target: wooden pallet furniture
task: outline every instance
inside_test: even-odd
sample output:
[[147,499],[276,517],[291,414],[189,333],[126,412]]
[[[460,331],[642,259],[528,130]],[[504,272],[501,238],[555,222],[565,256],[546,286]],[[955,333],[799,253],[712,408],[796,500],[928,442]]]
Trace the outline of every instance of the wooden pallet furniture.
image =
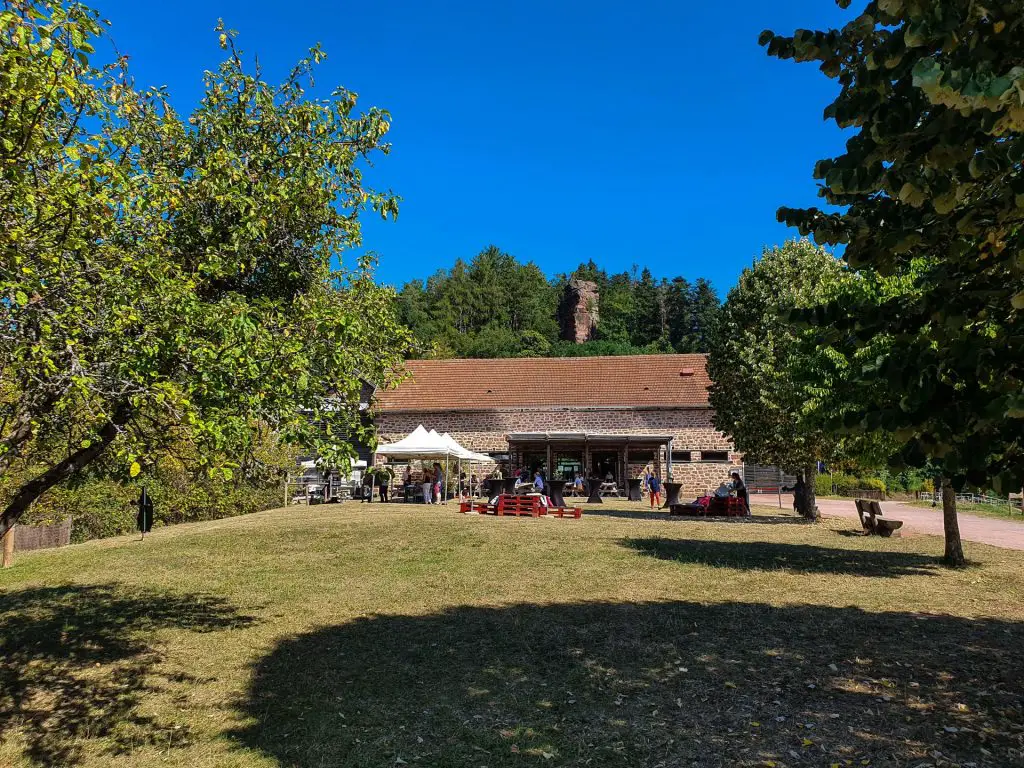
[[462,513],[493,514],[496,510],[495,506],[486,501],[474,500],[465,500],[460,503],[459,511]]
[[579,507],[561,506],[549,506],[545,508],[545,514],[560,517],[571,517],[578,520],[582,515],[583,510]]
[[531,495],[520,495],[502,494],[498,499],[496,510],[497,516],[513,515],[517,516],[526,515],[537,517],[545,513],[545,509],[541,503],[539,496]]
[[458,510],[462,513],[491,514],[499,516],[526,516],[537,517],[547,515],[558,517],[570,517],[578,519],[582,516],[582,508],[561,505],[557,506],[545,506],[538,495],[528,495],[500,494],[495,504],[484,501],[462,501]]

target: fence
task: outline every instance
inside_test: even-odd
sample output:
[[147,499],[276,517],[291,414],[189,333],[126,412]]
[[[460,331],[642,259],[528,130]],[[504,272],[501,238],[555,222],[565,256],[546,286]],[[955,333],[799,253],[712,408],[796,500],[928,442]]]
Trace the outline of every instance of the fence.
[[[956,495],[956,502],[963,502],[996,506],[1007,506],[1011,508],[1020,508],[1022,502],[1018,499],[1005,499],[984,494],[962,493]],[[941,493],[920,492],[920,499],[924,501],[932,501],[936,503],[942,503]]]
[[840,494],[837,487],[833,485],[833,492],[846,497],[877,500],[884,501],[886,497],[885,492],[877,489],[847,489]]
[[70,544],[72,522],[69,518],[63,522],[53,525],[35,526],[17,525],[14,529],[14,548],[16,552],[21,552],[65,546]]

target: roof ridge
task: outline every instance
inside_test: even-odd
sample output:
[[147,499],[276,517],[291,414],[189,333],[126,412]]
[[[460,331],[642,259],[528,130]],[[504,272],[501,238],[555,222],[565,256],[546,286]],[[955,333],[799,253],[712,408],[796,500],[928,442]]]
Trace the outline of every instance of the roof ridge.
[[697,353],[621,356],[598,356],[586,358],[516,358],[482,359],[466,358],[424,361],[409,361],[408,370],[411,375],[394,389],[382,392],[376,401],[382,410],[431,410],[462,409],[630,407],[708,407],[708,388],[710,384],[706,369],[706,355]]
[[604,355],[582,356],[564,356],[544,357],[540,356],[526,357],[469,358],[423,358],[406,360],[405,363],[435,363],[472,362],[480,364],[499,362],[550,361],[586,361],[635,360],[641,358],[702,358],[706,360],[708,353],[647,353],[634,355]]

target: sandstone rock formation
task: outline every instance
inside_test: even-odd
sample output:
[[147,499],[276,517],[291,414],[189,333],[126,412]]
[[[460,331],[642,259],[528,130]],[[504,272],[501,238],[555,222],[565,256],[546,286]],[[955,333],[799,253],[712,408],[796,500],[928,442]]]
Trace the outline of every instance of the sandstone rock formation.
[[595,282],[575,278],[570,279],[559,307],[559,316],[562,340],[580,343],[593,340],[598,322],[598,309],[599,293]]

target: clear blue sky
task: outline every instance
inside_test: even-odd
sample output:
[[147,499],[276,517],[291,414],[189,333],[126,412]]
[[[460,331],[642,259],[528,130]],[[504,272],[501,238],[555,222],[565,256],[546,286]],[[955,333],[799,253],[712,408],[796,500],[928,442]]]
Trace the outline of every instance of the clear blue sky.
[[118,48],[129,55],[138,86],[169,85],[177,109],[187,113],[200,96],[202,70],[214,68],[222,56],[212,29],[219,16],[240,33],[239,47],[261,58],[267,79],[278,80],[312,43],[321,41],[329,55],[318,76],[318,92],[340,84],[359,92],[362,106],[381,106],[393,112],[393,153],[377,164],[369,179],[402,195],[404,203],[398,223],[367,222],[365,244],[380,254],[379,278],[392,283],[425,276],[492,243],[551,274],[567,271],[589,257],[611,272],[646,264],[659,276],[709,277],[723,294],[765,245],[778,243],[796,234],[774,221],[777,206],[815,204],[814,160],[841,152],[843,135],[820,116],[838,88],[812,65],[770,60],[756,43],[759,31],[838,26],[853,17],[829,0],[740,0],[730,3],[639,0],[490,0],[363,2],[316,0],[176,0],[172,3],[131,0],[91,0],[108,19]]

